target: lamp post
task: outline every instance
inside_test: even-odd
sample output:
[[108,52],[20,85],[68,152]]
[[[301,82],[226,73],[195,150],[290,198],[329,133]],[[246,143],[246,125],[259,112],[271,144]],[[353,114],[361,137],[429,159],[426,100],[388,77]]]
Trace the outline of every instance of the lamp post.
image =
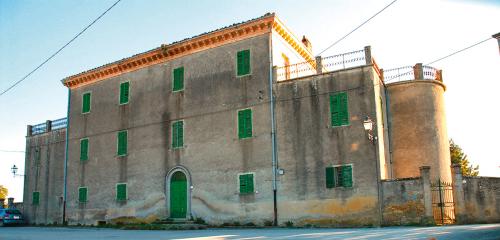
[[364,128],[368,135],[368,139],[370,140],[373,145],[375,145],[377,138],[373,133],[374,122],[372,121],[370,117],[366,116],[364,122],[363,120],[363,124]]
[[374,122],[369,116],[366,116],[363,122],[363,126],[368,135],[368,138],[374,147],[375,159],[376,170],[377,178],[377,187],[378,209],[378,216],[379,214],[378,222],[379,220],[378,225],[382,227],[383,219],[382,203],[381,182],[381,175],[380,164],[379,159],[378,148],[376,145],[377,140],[377,136],[374,135],[373,131],[375,123]]
[[13,172],[13,177],[19,176],[23,176],[25,175],[17,174],[18,168],[15,164],[14,164],[12,168],[11,169],[12,174]]

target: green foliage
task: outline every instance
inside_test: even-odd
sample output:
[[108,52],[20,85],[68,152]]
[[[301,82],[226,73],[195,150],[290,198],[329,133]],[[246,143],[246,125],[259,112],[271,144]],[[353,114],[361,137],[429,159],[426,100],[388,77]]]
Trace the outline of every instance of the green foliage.
[[463,151],[460,146],[454,143],[454,142],[451,138],[449,142],[450,144],[450,152],[451,160],[452,164],[460,164],[463,177],[464,176],[478,176],[479,172],[479,165],[473,166],[469,161],[468,157]]
[[0,185],[0,199],[6,199],[8,194],[8,189],[2,185]]

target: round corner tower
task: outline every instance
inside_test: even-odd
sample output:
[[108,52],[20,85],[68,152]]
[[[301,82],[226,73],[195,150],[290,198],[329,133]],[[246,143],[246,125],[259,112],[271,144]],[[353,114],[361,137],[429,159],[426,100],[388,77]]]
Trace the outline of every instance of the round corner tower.
[[416,177],[420,176],[419,167],[424,166],[430,166],[431,180],[433,181],[438,179],[449,182],[451,181],[451,176],[449,144],[446,121],[444,98],[444,94],[446,87],[442,82],[441,71],[428,67],[423,67],[420,63],[413,67],[414,75],[414,80],[400,81],[386,84],[387,89],[390,119],[393,168],[394,178],[401,178]]

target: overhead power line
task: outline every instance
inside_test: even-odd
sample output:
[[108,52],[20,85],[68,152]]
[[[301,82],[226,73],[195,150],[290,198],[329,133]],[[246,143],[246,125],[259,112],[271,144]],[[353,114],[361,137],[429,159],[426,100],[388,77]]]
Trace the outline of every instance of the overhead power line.
[[366,20],[361,24],[355,28],[347,34],[346,35],[339,39],[335,42],[319,53],[318,55],[320,55],[338,43],[347,37],[365,24],[382,12],[397,1],[398,0],[393,0],[392,2],[387,5],[382,9],[372,16]]
[[0,150],[0,152],[4,152],[17,153],[25,153],[25,151],[11,150]]
[[447,58],[464,51],[481,44],[489,40],[494,39],[490,37],[489,37],[483,40],[473,44],[460,50],[454,52],[443,57],[437,59],[426,64],[424,65],[429,65],[437,62]]
[[110,7],[94,20],[87,26],[68,42],[53,54],[34,69],[22,78],[9,87],[1,93],[0,94],[1,97],[3,95],[20,83],[26,79],[44,65],[75,40],[100,19],[115,6],[122,0],[117,0],[114,4],[110,6]]
[[[467,50],[474,47],[479,45],[494,38],[489,37],[485,39],[475,43],[466,47],[449,54],[443,57],[441,57],[428,63],[422,64],[425,65],[430,65],[442,60],[443,60],[459,53]],[[389,79],[387,80],[391,80],[412,72],[413,71],[407,71],[409,72],[402,73],[392,77]]]

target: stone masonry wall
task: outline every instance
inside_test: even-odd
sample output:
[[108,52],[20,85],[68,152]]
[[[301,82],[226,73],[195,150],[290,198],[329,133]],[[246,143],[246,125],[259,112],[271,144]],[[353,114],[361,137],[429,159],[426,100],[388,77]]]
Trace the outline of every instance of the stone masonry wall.
[[465,214],[466,218],[464,222],[469,223],[500,223],[500,178],[488,177],[464,177],[463,188],[465,203]]

